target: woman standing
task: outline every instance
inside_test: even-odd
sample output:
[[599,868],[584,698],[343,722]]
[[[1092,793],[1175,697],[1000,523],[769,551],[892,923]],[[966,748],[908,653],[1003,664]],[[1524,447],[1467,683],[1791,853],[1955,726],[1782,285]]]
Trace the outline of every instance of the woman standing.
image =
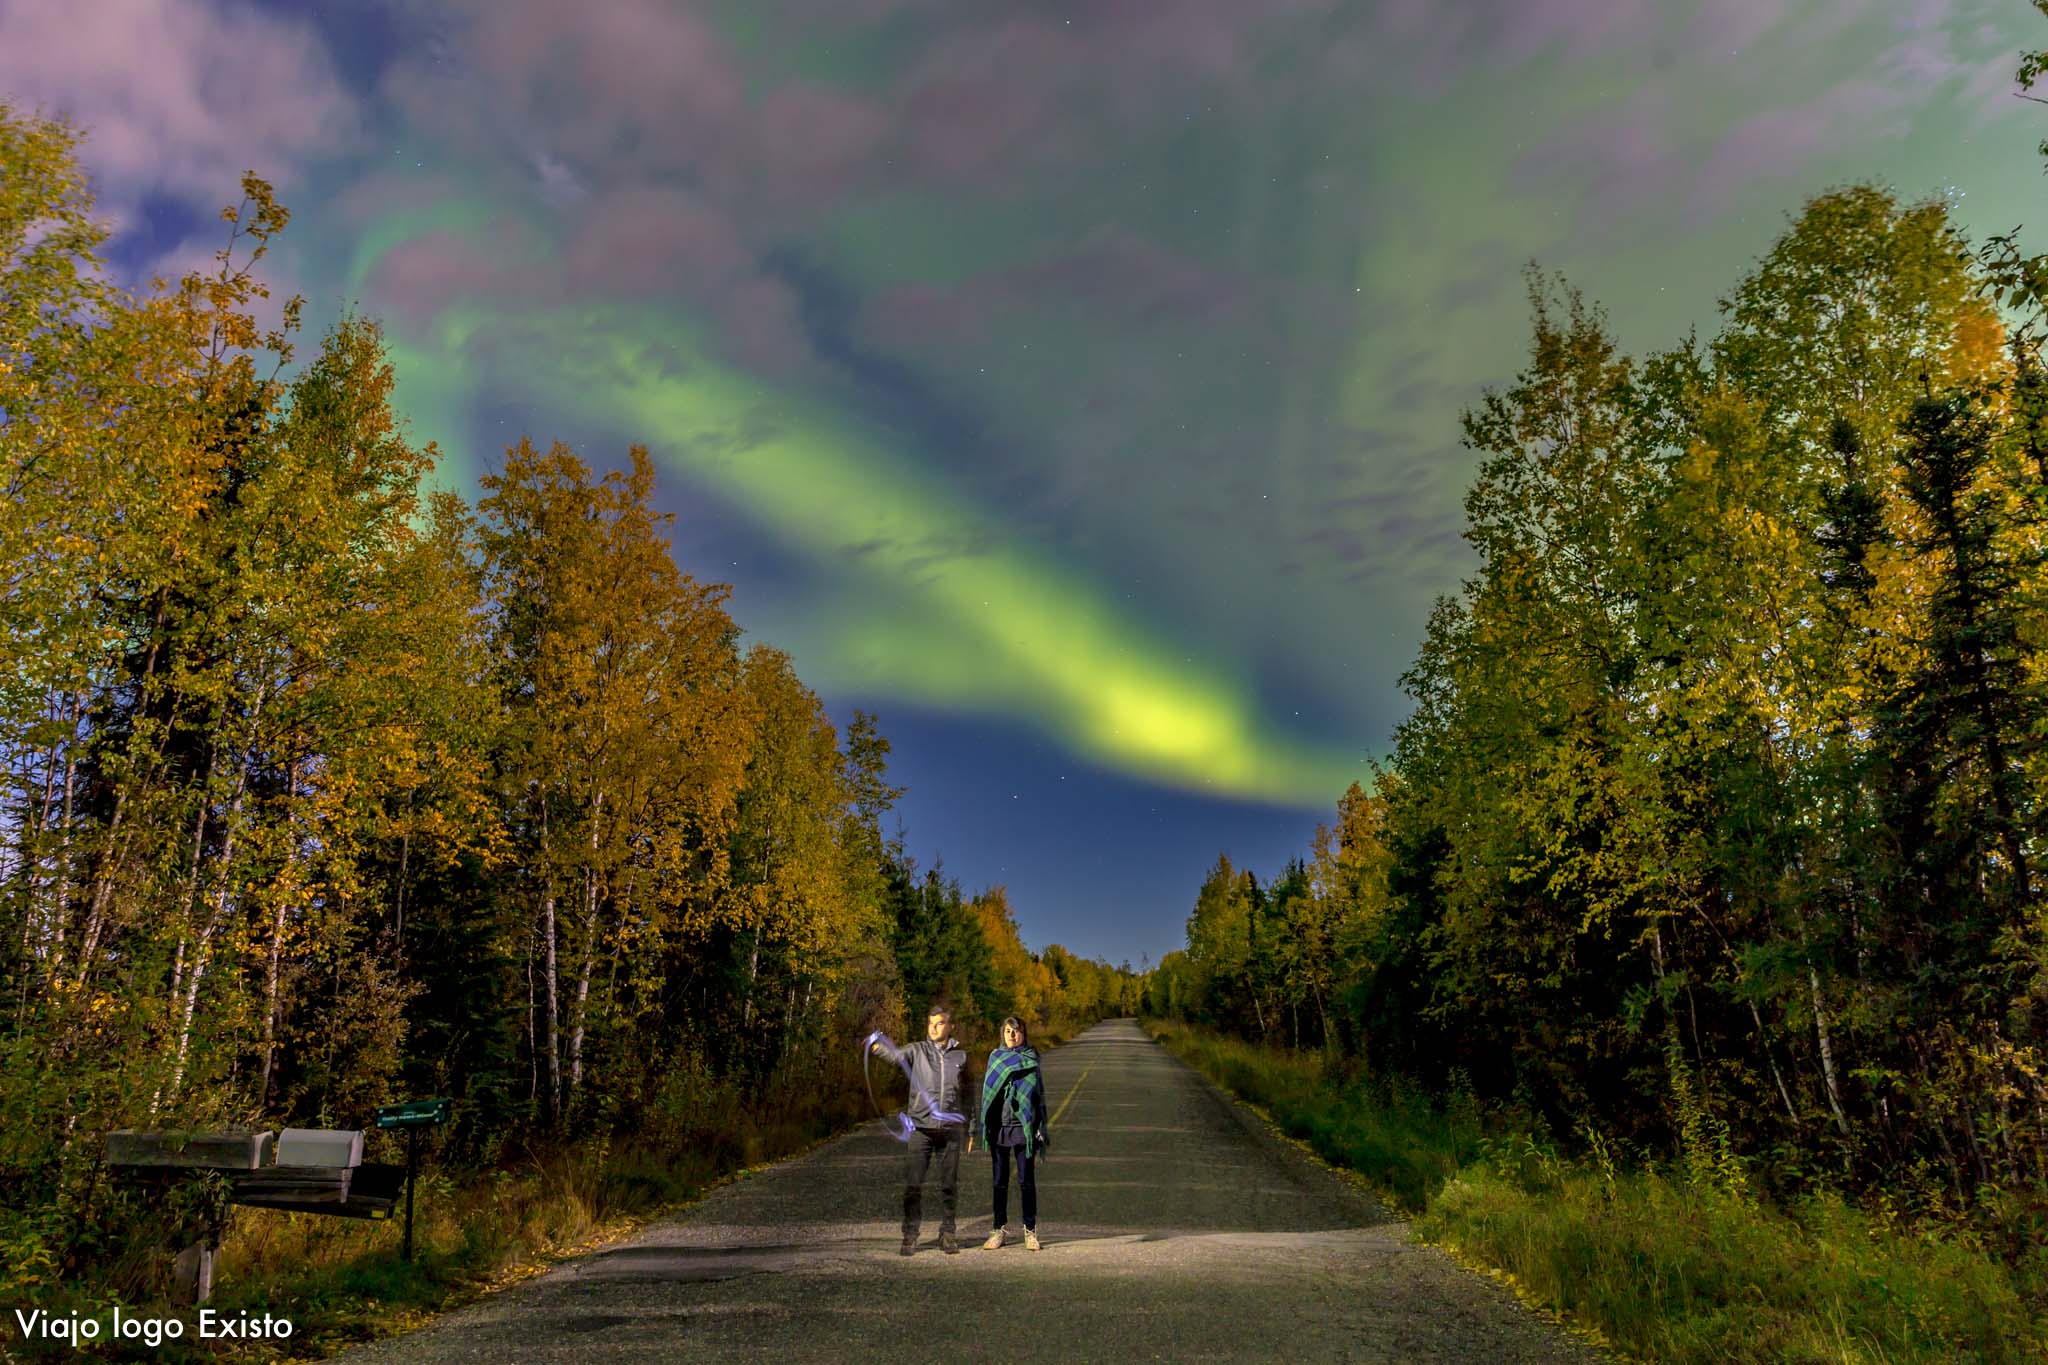
[[983,1249],[998,1249],[1005,1244],[1010,1175],[1013,1164],[1017,1170],[1026,1247],[1034,1252],[1042,1247],[1035,1230],[1036,1212],[1035,1159],[1048,1149],[1046,1107],[1038,1054],[1029,1044],[1027,1028],[1019,1018],[1009,1017],[1001,1025],[1002,1046],[991,1052],[985,1068],[981,1104],[983,1124],[994,1166],[993,1227]]

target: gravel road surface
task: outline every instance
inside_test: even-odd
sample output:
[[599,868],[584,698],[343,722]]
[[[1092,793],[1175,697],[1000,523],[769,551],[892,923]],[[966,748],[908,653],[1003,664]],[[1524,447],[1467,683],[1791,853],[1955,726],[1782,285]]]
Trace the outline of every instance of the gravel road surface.
[[346,1352],[347,1362],[755,1359],[783,1362],[980,1357],[1077,1360],[1593,1361],[1597,1353],[1517,1303],[1503,1288],[1421,1245],[1378,1203],[1271,1136],[1260,1121],[1124,1020],[1105,1021],[1044,1058],[1054,1148],[1039,1170],[1039,1253],[1024,1248],[1013,1188],[1010,1245],[986,1252],[992,1168],[981,1149],[961,1160],[960,1254],[942,1255],[936,1245],[936,1186],[927,1185],[924,1242],[912,1258],[898,1256],[902,1149],[877,1123],[731,1185],[622,1242],[445,1316],[419,1331]]

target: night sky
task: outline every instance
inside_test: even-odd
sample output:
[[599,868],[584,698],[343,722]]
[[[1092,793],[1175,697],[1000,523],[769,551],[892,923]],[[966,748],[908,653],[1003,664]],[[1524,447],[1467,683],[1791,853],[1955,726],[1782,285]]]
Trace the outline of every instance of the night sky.
[[2036,152],[2048,111],[2012,97],[2012,67],[2048,34],[2025,0],[1400,0],[1368,5],[1316,0],[482,0],[458,4],[0,0],[0,97],[78,121],[122,275],[175,274],[209,259],[244,169],[272,179],[295,219],[266,266],[277,293],[307,296],[309,343],[349,302],[385,323],[413,433],[447,452],[440,478],[469,495],[509,441],[563,439],[602,469],[642,441],[656,454],[679,562],[697,577],[728,582],[748,636],[783,647],[842,723],[856,706],[880,714],[911,852],[975,889],[1006,883],[1026,941],[1139,964],[1177,946],[1198,883],[1218,853],[1272,876],[1387,744],[1430,603],[1470,570],[1459,503],[1475,460],[1457,444],[1457,413],[1517,368],[1526,337],[1525,263],[1560,270],[1606,307],[1624,345],[1641,352],[1714,327],[1715,304],[1813,192],[1873,178],[1912,198],[1945,194],[1978,235],[2048,218]]

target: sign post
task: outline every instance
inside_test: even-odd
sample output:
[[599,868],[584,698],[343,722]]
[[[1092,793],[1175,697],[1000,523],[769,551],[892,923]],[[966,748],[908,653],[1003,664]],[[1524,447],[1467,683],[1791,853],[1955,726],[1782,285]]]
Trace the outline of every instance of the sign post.
[[406,1136],[405,1223],[401,1258],[409,1262],[412,1256],[414,1195],[418,1164],[418,1140],[422,1129],[447,1124],[453,1100],[446,1097],[411,1101],[378,1109],[374,1118],[378,1129],[403,1129]]

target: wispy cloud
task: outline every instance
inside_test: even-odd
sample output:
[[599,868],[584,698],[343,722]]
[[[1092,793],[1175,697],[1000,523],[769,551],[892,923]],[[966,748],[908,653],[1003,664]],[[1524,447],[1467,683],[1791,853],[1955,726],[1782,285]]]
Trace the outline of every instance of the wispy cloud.
[[233,195],[241,174],[253,168],[287,189],[302,183],[311,161],[346,154],[360,146],[367,130],[362,111],[342,86],[325,46],[309,24],[232,0],[107,0],[90,8],[36,2],[0,5],[0,99],[68,118],[89,134],[83,157],[95,175],[104,202],[118,214],[130,211],[148,193],[211,209]]

